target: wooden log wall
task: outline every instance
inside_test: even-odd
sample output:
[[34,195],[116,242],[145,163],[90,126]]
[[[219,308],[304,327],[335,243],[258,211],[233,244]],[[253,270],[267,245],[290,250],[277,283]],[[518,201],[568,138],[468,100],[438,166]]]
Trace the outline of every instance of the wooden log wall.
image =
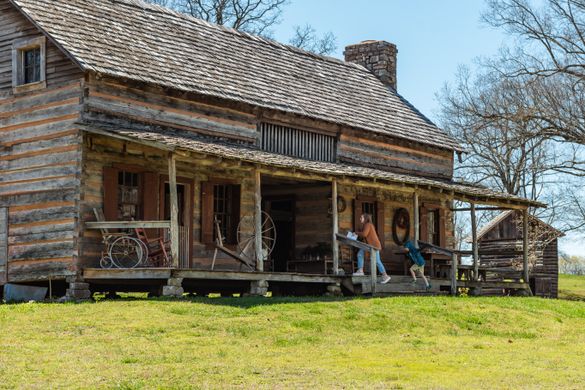
[[404,173],[447,179],[451,179],[453,174],[453,152],[398,140],[383,136],[351,130],[342,130],[338,146],[338,157],[339,161],[351,163]]
[[[12,42],[18,39],[39,37],[43,34],[30,22],[7,0],[0,0],[0,97],[10,94],[12,90]],[[77,66],[51,42],[48,39],[46,45],[46,81],[48,89],[55,86],[74,79],[81,79],[84,75]]]
[[8,260],[8,281],[19,281],[46,279],[49,275],[60,277],[74,272],[77,253],[75,242],[78,213],[78,194],[80,179],[81,137],[75,123],[79,116],[81,108],[81,81],[74,81],[24,95],[14,96],[0,100],[0,207],[9,207]]
[[[153,172],[163,176],[168,175],[167,160],[167,152],[137,144],[97,135],[86,134],[84,144],[81,202],[81,222],[94,221],[93,208],[103,208],[103,168],[113,166],[129,166],[145,172]],[[191,266],[204,269],[211,266],[211,261],[214,251],[212,246],[201,243],[201,183],[217,179],[241,185],[241,193],[240,216],[253,215],[254,205],[254,179],[252,169],[239,166],[236,164],[223,162],[215,158],[195,158],[187,160],[179,156],[176,165],[178,178],[192,180],[194,190],[190,200],[193,204],[192,228],[193,236]],[[101,241],[101,233],[97,230],[85,229],[82,224],[81,229],[80,262],[83,267],[99,267],[99,260],[103,245]],[[239,263],[220,253],[214,269],[239,270]],[[155,215],[160,214],[157,209]],[[158,188],[153,191],[159,192]]]
[[214,106],[164,94],[161,90],[154,87],[135,88],[128,84],[123,84],[111,79],[100,80],[90,77],[87,86],[86,93],[84,118],[86,122],[125,128],[140,129],[150,129],[154,126],[165,128],[184,130],[202,135],[223,138],[244,143],[256,143],[257,136],[256,116],[231,109]]

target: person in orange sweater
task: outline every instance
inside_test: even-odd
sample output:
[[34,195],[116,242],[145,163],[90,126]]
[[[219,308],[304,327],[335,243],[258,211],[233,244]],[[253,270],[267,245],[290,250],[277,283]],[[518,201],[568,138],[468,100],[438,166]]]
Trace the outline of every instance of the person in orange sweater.
[[[362,225],[362,231],[358,231],[356,232],[359,237],[365,238],[367,244],[372,246],[377,249],[376,254],[376,260],[377,268],[382,274],[382,284],[388,283],[390,281],[391,277],[387,274],[380,257],[381,244],[372,221],[371,215],[365,213],[360,216],[360,222]],[[365,252],[363,249],[359,249],[357,257],[358,257],[358,270],[352,275],[357,276],[363,276],[364,274],[363,268],[364,264],[364,256]]]

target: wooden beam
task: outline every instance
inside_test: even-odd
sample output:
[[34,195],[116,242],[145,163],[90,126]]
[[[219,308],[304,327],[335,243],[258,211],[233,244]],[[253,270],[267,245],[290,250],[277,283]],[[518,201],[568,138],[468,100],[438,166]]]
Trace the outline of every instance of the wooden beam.
[[479,258],[477,236],[477,224],[475,208],[475,203],[470,203],[471,226],[472,232],[472,251],[474,272],[473,276],[476,281],[479,280],[479,275],[478,271],[479,267]]
[[376,294],[377,270],[376,258],[377,250],[373,248],[370,251],[370,259],[371,281],[371,291],[373,297]]
[[523,212],[523,270],[523,276],[525,283],[529,283],[529,277],[528,256],[528,231],[529,233],[528,225],[529,221],[528,214],[528,209],[524,209]]
[[417,192],[414,192],[413,197],[414,219],[414,243],[416,248],[418,248],[418,242],[420,238],[420,223],[419,196]]
[[171,229],[171,221],[102,221],[100,222],[85,222],[84,225],[86,229],[125,229],[140,228],[144,228]]
[[179,235],[178,212],[178,200],[175,157],[174,153],[169,153],[168,160],[168,169],[170,193],[171,229],[171,251],[173,267],[179,267]]
[[456,294],[457,296],[457,275],[458,259],[458,255],[454,252],[451,257],[451,276],[450,274],[451,280],[451,295],[455,296]]
[[339,230],[339,220],[337,203],[338,191],[337,186],[337,182],[334,178],[332,181],[332,194],[331,198],[332,218],[332,245],[333,267],[333,274],[338,276],[339,264],[339,248],[336,236]]
[[[512,208],[508,207],[476,207],[475,210],[478,211],[489,211],[508,210],[512,210]],[[466,207],[462,208],[453,208],[450,210],[456,212],[461,211],[469,211],[472,209],[468,208],[464,208]]]
[[263,248],[262,231],[262,221],[261,198],[261,174],[259,170],[255,170],[255,183],[254,202],[255,200],[254,215],[255,230],[256,234],[255,236],[256,262],[256,269],[261,272],[264,270],[263,263],[263,253],[262,246]]

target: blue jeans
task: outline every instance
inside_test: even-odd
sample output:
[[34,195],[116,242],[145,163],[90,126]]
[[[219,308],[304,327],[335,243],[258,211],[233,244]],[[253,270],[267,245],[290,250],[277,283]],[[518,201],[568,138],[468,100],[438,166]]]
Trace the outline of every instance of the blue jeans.
[[[357,256],[358,260],[358,264],[357,262],[358,269],[362,269],[364,265],[364,255],[365,251],[363,249],[359,249]],[[380,255],[380,251],[376,251],[376,260],[377,268],[380,273],[384,273],[386,272],[384,267],[381,261]]]

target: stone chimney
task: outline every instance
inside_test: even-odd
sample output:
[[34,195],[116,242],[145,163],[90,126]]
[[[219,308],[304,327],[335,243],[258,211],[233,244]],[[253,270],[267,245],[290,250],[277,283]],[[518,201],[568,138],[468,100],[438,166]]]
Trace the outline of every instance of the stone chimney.
[[384,41],[367,40],[357,44],[351,45],[346,47],[344,53],[345,57],[345,61],[361,65],[370,71],[386,85],[392,87],[395,91],[397,86],[396,73],[397,49],[394,44]]

